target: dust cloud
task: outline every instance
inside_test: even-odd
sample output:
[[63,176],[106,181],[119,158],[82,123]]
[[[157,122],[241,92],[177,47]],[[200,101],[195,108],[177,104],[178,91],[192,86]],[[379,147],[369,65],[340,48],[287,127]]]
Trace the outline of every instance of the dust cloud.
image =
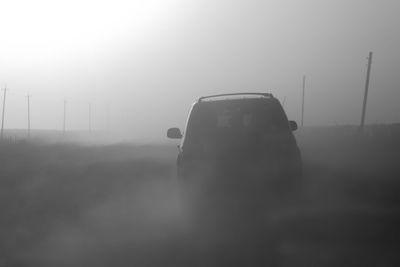
[[[8,266],[205,266],[259,265],[266,262],[273,266],[292,266],[316,264],[326,266],[375,266],[400,263],[396,251],[399,245],[400,233],[397,226],[400,221],[398,192],[400,185],[397,178],[400,172],[396,163],[400,149],[397,140],[399,125],[369,126],[361,137],[355,127],[302,128],[296,135],[304,160],[304,175],[301,194],[281,200],[266,195],[260,202],[267,207],[261,217],[253,217],[248,211],[234,216],[222,209],[208,209],[207,213],[185,212],[176,176],[176,148],[174,144],[143,145],[137,144],[83,145],[70,143],[52,144],[22,142],[1,144],[1,200],[2,217],[0,230],[1,264]],[[209,200],[205,194],[203,204]],[[253,192],[247,192],[248,199]]]

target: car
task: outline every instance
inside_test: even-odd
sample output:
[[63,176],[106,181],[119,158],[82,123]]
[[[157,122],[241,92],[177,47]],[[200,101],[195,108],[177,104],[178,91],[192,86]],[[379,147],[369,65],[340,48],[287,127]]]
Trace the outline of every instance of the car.
[[[269,93],[233,93],[231,94],[220,94],[200,97],[191,107],[184,132],[175,127],[167,130],[167,137],[174,139],[181,139],[177,161],[177,174],[179,183],[185,191],[190,191],[189,195],[194,196],[195,194],[203,196],[203,201],[212,199],[216,196],[220,198],[227,195],[233,196],[239,206],[252,198],[262,197],[263,203],[267,195],[277,195],[281,196],[293,193],[295,189],[300,187],[302,176],[302,164],[301,153],[293,133],[297,128],[297,122],[288,120],[284,110],[278,99]],[[243,196],[247,201],[241,201],[239,196]]]
[[297,129],[296,121],[289,121],[281,104],[271,93],[233,93],[200,97],[191,107],[184,132],[175,127],[168,129],[167,134],[169,138],[181,140],[177,160],[177,173],[183,219],[189,227],[190,238],[203,253],[217,247],[223,251],[246,251],[252,260],[263,266],[275,266],[279,260],[280,232],[276,225],[274,218],[297,201],[302,181],[302,158],[293,131]]

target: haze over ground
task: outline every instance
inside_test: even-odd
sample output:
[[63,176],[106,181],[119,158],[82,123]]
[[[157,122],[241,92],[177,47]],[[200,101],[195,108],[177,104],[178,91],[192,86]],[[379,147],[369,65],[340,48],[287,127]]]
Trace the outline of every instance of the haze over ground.
[[394,0],[376,1],[325,1],[315,0],[293,1],[186,1],[182,0],[116,1],[1,1],[0,9],[0,84],[11,88],[7,95],[5,128],[26,128],[26,93],[31,93],[32,129],[62,129],[63,101],[67,99],[67,130],[86,130],[88,126],[88,102],[92,104],[92,128],[99,130],[108,129],[129,132],[137,137],[164,138],[166,128],[173,126],[183,127],[191,103],[201,95],[241,91],[270,91],[281,100],[286,96],[286,110],[291,119],[300,120],[302,74],[307,75],[305,125],[358,124],[360,119],[368,51],[374,51],[366,123],[390,123],[399,121],[400,107],[397,102],[400,96],[400,52],[400,25],[398,17],[400,2]]

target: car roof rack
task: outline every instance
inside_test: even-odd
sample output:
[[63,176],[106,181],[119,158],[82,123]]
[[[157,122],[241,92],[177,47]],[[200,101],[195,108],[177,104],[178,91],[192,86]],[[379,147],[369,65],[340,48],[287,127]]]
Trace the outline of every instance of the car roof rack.
[[248,93],[234,93],[220,94],[205,96],[199,98],[198,101],[199,102],[200,102],[205,99],[218,97],[229,96],[239,96],[243,95],[244,96],[248,95],[255,96],[260,96],[268,98],[273,98],[273,95],[270,93],[257,93],[252,92]]

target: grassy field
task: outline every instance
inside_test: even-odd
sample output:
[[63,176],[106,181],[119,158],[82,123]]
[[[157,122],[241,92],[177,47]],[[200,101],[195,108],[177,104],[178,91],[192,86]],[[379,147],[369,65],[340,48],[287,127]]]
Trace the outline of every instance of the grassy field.
[[[172,144],[158,145],[119,144],[105,145],[86,145],[70,143],[38,143],[14,140],[0,144],[0,266],[193,266],[193,259],[199,258],[188,240],[203,238],[209,240],[223,233],[209,233],[202,237],[191,235],[182,220],[175,176],[176,145]],[[280,266],[398,266],[400,261],[398,253],[400,246],[400,132],[397,125],[369,127],[364,135],[359,135],[354,127],[305,128],[297,132],[297,139],[303,153],[305,175],[303,193],[282,207],[282,203],[276,203],[273,212],[268,213],[269,228],[274,238],[274,248],[258,246],[258,253],[275,253]],[[200,266],[212,266],[205,255]],[[231,250],[231,254],[244,252]]]

